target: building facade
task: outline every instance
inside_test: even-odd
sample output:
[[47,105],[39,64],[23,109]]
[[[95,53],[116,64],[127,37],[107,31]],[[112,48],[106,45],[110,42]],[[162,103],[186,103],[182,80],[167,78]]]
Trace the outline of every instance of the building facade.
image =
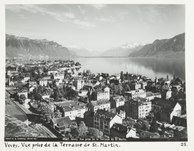
[[135,119],[141,118],[145,118],[148,115],[152,108],[152,104],[151,101],[147,100],[148,99],[137,97],[139,98],[135,98],[126,102],[125,107],[126,115]]
[[110,130],[113,125],[113,124],[118,123],[118,124],[122,124],[122,118],[115,114],[104,110],[97,110],[97,111],[94,115],[94,128],[95,128],[103,132],[104,134],[109,136],[110,134]]

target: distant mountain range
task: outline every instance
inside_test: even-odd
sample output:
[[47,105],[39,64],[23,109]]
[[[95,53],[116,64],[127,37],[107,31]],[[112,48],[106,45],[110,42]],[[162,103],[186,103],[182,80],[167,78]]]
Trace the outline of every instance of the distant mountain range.
[[119,56],[117,57],[125,56],[125,57],[132,53],[133,52],[135,52],[141,49],[142,48],[142,44],[140,43],[134,42],[136,43],[127,43],[120,46],[109,49],[102,53],[101,56]]
[[88,49],[76,47],[68,47],[68,48],[72,54],[73,54],[78,57],[83,57],[88,56],[88,57],[97,55],[97,53],[93,51],[88,50]]
[[6,34],[6,57],[13,57],[32,58],[68,58],[76,55],[72,53],[71,53],[68,48],[64,47],[61,45],[55,42],[46,40],[46,39],[41,40],[25,38],[26,37],[19,37],[12,35],[10,35]]
[[185,33],[183,33],[169,39],[156,40],[151,44],[147,44],[143,46],[141,43],[127,43],[123,45],[109,49],[105,51],[102,53],[90,51],[84,48],[74,47],[65,47],[57,43],[58,42],[49,41],[45,39],[40,40],[36,39],[32,39],[6,34],[6,57],[8,58],[19,57],[28,59],[31,58],[37,58],[41,59],[52,58],[61,58],[84,57],[138,57],[184,57],[185,53]]
[[132,52],[133,53],[129,54],[129,57],[173,57],[171,58],[180,57],[184,57],[185,55],[185,33],[184,33],[177,35],[172,38],[168,39],[156,40],[151,44],[144,45],[140,50]]

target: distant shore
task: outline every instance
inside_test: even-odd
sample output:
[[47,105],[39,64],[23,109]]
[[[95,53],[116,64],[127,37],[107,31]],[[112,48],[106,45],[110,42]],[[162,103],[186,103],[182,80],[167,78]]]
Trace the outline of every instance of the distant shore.
[[151,59],[185,59],[185,56],[179,57],[173,57],[167,56],[169,57],[163,56],[157,56],[143,57],[137,57],[123,56],[79,56],[75,57],[72,58],[133,58],[146,59],[150,58]]
[[34,58],[36,57],[30,58],[24,58],[16,57],[10,58],[12,57],[8,57],[5,59],[12,60],[10,59],[23,60],[30,60],[28,59],[33,60],[59,60],[57,59],[64,60],[74,59],[85,58],[107,58],[107,59],[111,58],[109,59],[114,58],[122,58],[137,59],[170,59],[177,60],[182,59],[180,60],[185,60],[185,56],[177,57],[167,56],[169,57],[165,56],[154,56],[146,57],[148,56],[144,57],[139,57],[123,56],[69,56],[71,57],[67,57],[53,58],[55,57],[51,58],[52,57],[46,58]]

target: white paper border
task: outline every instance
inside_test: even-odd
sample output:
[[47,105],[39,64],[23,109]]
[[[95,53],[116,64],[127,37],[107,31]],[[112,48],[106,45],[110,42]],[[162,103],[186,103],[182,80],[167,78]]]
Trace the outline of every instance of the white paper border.
[[[74,0],[40,0],[24,0],[0,0],[0,41],[0,57],[1,55],[0,64],[1,68],[0,72],[1,88],[1,93],[0,97],[1,99],[1,107],[0,105],[1,113],[1,120],[0,124],[1,128],[0,137],[1,143],[0,141],[0,146],[2,150],[15,150],[17,149],[5,148],[4,141],[4,127],[5,99],[5,69],[5,4],[63,4],[98,4],[156,4],[185,4],[186,18],[185,22],[186,26],[185,25],[186,48],[185,58],[186,72],[186,92],[187,110],[188,132],[188,141],[186,147],[181,147],[181,142],[117,142],[122,147],[118,148],[77,148],[38,148],[33,150],[55,150],[53,149],[60,150],[91,150],[139,150],[160,151],[169,150],[173,151],[192,150],[194,149],[193,145],[194,125],[193,126],[194,121],[193,117],[194,117],[194,103],[193,91],[192,86],[194,86],[193,78],[194,72],[194,51],[193,47],[194,43],[194,36],[193,32],[194,24],[194,4],[192,0],[132,0]],[[30,148],[20,148],[17,150],[31,150]],[[19,143],[21,142],[16,142]]]

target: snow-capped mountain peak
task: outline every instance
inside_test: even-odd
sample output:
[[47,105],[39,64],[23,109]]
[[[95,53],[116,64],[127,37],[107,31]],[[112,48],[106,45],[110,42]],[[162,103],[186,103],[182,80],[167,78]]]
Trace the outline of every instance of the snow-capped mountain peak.
[[125,48],[123,49],[130,48],[134,48],[138,46],[141,46],[143,44],[140,42],[128,42],[126,43],[122,45],[121,44],[121,48]]

